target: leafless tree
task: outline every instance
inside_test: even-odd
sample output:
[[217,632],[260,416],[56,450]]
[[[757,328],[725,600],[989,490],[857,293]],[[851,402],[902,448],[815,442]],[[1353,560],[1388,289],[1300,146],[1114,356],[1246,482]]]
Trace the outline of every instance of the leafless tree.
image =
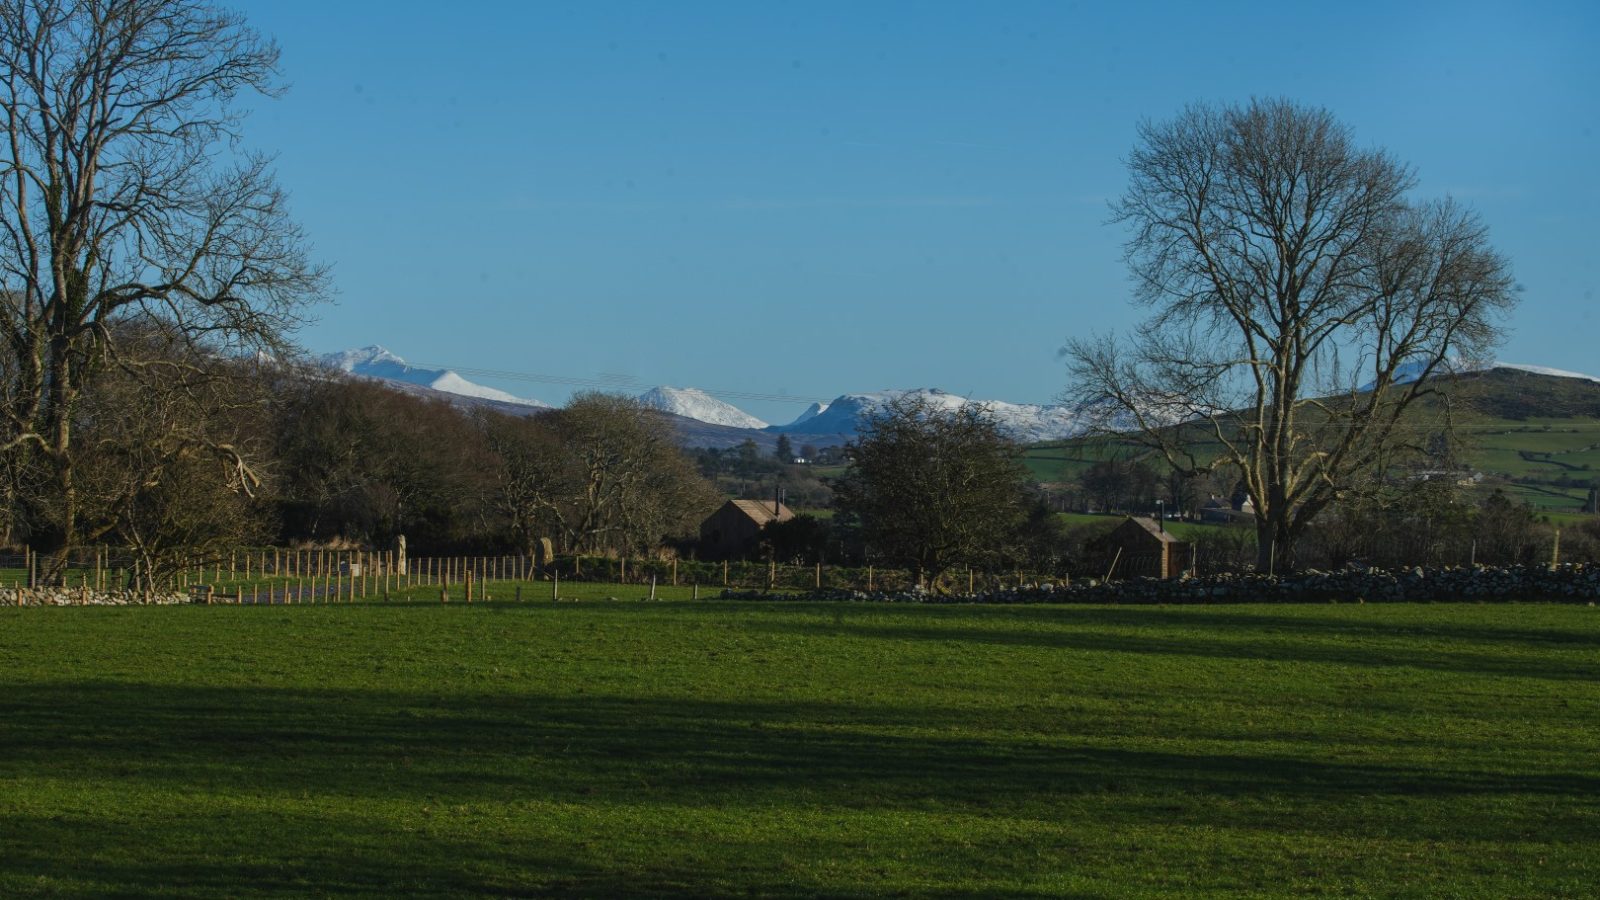
[[1452,202],[1413,202],[1413,171],[1381,150],[1363,148],[1329,112],[1283,100],[1258,100],[1242,106],[1188,108],[1171,121],[1143,124],[1129,162],[1130,184],[1114,207],[1114,218],[1131,229],[1125,253],[1140,303],[1152,313],[1135,338],[1073,339],[1064,350],[1074,381],[1066,396],[1096,415],[1102,430],[1131,432],[1183,474],[1235,469],[1255,506],[1261,569],[1292,567],[1295,540],[1316,515],[1428,430],[1413,427],[1428,398],[1437,395],[1455,361],[1480,357],[1494,344],[1499,320],[1514,304],[1515,290],[1507,261],[1492,249],[1479,218]]
[[670,427],[657,413],[626,397],[601,393],[579,393],[563,409],[528,419],[488,417],[483,421],[489,444],[500,460],[500,506],[520,537],[529,542],[547,528],[564,550],[583,553],[649,551],[665,538],[687,536],[715,506],[715,493],[673,441]]
[[847,521],[858,521],[868,550],[884,559],[916,570],[919,583],[936,583],[942,572],[958,565],[986,566],[1002,560],[1017,544],[1029,510],[1028,479],[1017,445],[1003,434],[996,420],[981,404],[969,403],[953,409],[938,407],[912,394],[891,400],[868,415],[861,436],[851,445],[852,468],[836,487],[836,506]]
[[270,380],[228,368],[255,367],[255,361],[241,360],[226,366],[189,358],[202,352],[159,333],[123,334],[118,336],[122,354],[140,359],[138,368],[108,367],[95,375],[76,411],[79,533],[87,542],[116,542],[134,554],[129,586],[141,590],[166,588],[183,568],[218,561],[226,551],[267,534],[267,509],[258,500],[264,486],[266,452],[263,444],[267,433]]
[[119,350],[119,323],[140,322],[222,355],[281,350],[284,336],[325,288],[325,272],[308,259],[302,232],[289,218],[266,159],[242,149],[236,100],[243,92],[274,94],[278,50],[237,17],[197,0],[0,0],[0,234],[0,450],[27,457],[22,469],[45,473],[49,516],[33,516],[34,539],[65,551],[77,535],[78,504],[73,431],[76,410],[97,373],[114,363],[135,375],[145,364]]

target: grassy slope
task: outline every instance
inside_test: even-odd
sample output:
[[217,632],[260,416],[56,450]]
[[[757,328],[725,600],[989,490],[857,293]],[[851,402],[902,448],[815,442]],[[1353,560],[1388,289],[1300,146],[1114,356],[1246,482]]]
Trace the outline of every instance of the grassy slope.
[[1288,893],[1519,896],[1582,895],[1600,879],[1600,685],[1594,677],[1600,614],[1590,607],[1369,606],[1136,609],[592,603],[448,606],[0,610],[0,895],[231,895],[517,893],[672,895],[935,895]]
[[[1462,379],[1456,388],[1458,406],[1467,410],[1458,417],[1458,431],[1466,440],[1465,465],[1489,476],[1481,491],[1501,489],[1514,498],[1549,512],[1581,510],[1587,493],[1583,487],[1563,487],[1555,483],[1564,476],[1581,481],[1600,478],[1600,383],[1499,370]],[[1044,443],[1030,447],[1024,460],[1037,481],[1072,481],[1098,459],[1140,457],[1144,450],[1131,443],[1100,439]],[[1511,484],[1509,479],[1532,479],[1533,484]]]

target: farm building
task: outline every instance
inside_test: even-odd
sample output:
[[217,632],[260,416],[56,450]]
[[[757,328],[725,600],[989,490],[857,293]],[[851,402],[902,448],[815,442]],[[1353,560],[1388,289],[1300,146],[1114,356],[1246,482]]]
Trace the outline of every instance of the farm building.
[[707,558],[725,558],[738,556],[749,552],[758,540],[762,530],[770,523],[787,521],[794,518],[794,513],[785,505],[775,500],[768,501],[738,499],[729,501],[701,523],[701,554]]
[[1255,517],[1255,509],[1252,501],[1241,492],[1229,499],[1213,495],[1199,508],[1199,517],[1201,522],[1225,524],[1242,521],[1253,522]]
[[1160,522],[1149,518],[1131,516],[1095,544],[1104,558],[1107,571],[1117,578],[1144,577],[1179,578],[1192,564],[1194,549],[1191,543],[1177,540]]

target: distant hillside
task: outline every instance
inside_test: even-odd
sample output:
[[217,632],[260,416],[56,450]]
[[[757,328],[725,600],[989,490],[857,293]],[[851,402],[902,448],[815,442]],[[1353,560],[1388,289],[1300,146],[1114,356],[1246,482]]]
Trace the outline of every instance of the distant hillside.
[[1600,418],[1600,382],[1577,376],[1556,376],[1509,368],[1496,368],[1488,371],[1455,376],[1450,392],[1452,397],[1469,411],[1494,418],[1518,421],[1534,418]]
[[[1600,483],[1600,382],[1578,375],[1552,375],[1526,369],[1500,368],[1460,374],[1438,383],[1447,394],[1464,448],[1463,467],[1486,476],[1476,491],[1500,490],[1549,512],[1580,512],[1590,483]],[[1131,441],[1099,437],[1037,443],[1028,448],[1025,460],[1037,481],[1071,483],[1098,460],[1142,458],[1146,451]]]

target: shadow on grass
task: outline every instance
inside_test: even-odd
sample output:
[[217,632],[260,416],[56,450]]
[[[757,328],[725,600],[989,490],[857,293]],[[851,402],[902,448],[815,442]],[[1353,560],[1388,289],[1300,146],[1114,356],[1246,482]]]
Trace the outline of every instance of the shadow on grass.
[[[657,700],[505,693],[453,695],[390,691],[155,686],[118,682],[10,686],[0,698],[0,755],[5,779],[37,793],[0,800],[4,836],[0,884],[26,885],[70,871],[86,893],[296,894],[467,893],[681,894],[756,893],[768,895],[843,893],[840,882],[815,882],[767,868],[799,846],[811,854],[860,853],[850,836],[805,830],[751,835],[738,826],[745,815],[900,812],[1049,822],[1093,814],[1093,828],[1187,825],[1337,836],[1368,827],[1373,801],[1435,805],[1445,814],[1386,820],[1389,834],[1418,839],[1514,840],[1536,827],[1552,839],[1579,838],[1596,819],[1600,778],[1591,773],[1438,770],[1423,766],[1350,764],[1315,758],[1129,749],[1113,746],[1113,735],[1037,738],[987,728],[968,711],[895,705]],[[605,841],[620,828],[669,834],[682,815],[710,816],[749,844],[745,850],[625,859]],[[426,817],[505,803],[522,810],[586,810],[552,833],[491,817],[486,824]],[[1457,802],[1500,804],[1500,817],[1455,816],[1446,812]],[[148,803],[179,807],[151,821]]]
[[984,808],[1027,808],[1044,796],[1103,791],[1172,792],[1332,801],[1355,795],[1600,795],[1600,775],[1438,770],[1420,767],[1356,765],[1317,759],[1130,750],[1093,743],[1113,735],[1042,738],[987,728],[971,711],[898,705],[739,702],[563,697],[509,693],[434,696],[402,692],[162,686],[94,683],[13,686],[0,701],[0,755],[8,775],[118,782],[180,790],[285,793],[328,791],[375,798],[469,802],[519,796],[542,801],[580,800],[602,794],[633,803],[700,804],[759,803],[797,792],[822,803],[855,808],[974,804]]
[[[1593,684],[1598,667],[1580,652],[1590,645],[1582,637],[1556,641],[1556,648],[1486,646],[1496,633],[1472,637],[1473,629],[1451,634],[1451,629],[1350,627],[1337,622],[1265,619],[1246,615],[1185,614],[1181,619],[1154,619],[1147,613],[1097,610],[1091,615],[1052,620],[1034,619],[1032,628],[1013,627],[974,617],[970,623],[948,617],[938,626],[884,618],[866,622],[847,618],[834,622],[790,620],[764,622],[751,628],[793,635],[829,636],[850,635],[874,639],[986,643],[1011,646],[1274,662],[1333,664],[1364,668],[1405,667],[1462,674],[1510,676]],[[1139,629],[1137,634],[1099,629],[1124,627]],[[1549,650],[1557,648],[1564,658],[1551,658]],[[1351,637],[1347,645],[1329,639]],[[1395,643],[1410,638],[1414,644]]]

